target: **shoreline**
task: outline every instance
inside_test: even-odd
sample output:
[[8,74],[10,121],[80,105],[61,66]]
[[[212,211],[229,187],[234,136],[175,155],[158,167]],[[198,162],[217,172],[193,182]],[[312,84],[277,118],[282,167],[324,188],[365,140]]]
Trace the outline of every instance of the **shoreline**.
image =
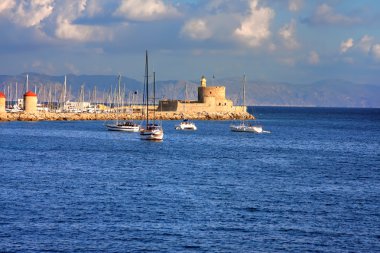
[[[14,113],[0,113],[0,122],[19,121],[72,121],[95,120],[142,120],[146,117],[140,114],[142,113],[125,114],[107,113],[59,113],[39,112],[33,113],[19,112]],[[195,113],[189,113],[167,112],[155,112],[156,120],[180,120],[184,119],[195,120],[232,120],[251,119],[255,119],[252,115],[246,112],[242,113],[223,112],[207,113],[209,112]],[[150,112],[148,117],[153,118],[153,112]]]

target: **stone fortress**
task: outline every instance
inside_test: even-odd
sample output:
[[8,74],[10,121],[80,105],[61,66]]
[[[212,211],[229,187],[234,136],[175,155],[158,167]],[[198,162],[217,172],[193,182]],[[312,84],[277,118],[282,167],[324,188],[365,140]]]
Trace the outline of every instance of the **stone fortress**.
[[247,106],[234,106],[232,101],[226,98],[226,87],[222,86],[211,86],[207,87],[206,81],[207,82],[206,78],[202,76],[198,90],[198,101],[182,100],[160,100],[157,110],[159,112],[198,113],[205,113],[203,112],[212,113],[247,113]]

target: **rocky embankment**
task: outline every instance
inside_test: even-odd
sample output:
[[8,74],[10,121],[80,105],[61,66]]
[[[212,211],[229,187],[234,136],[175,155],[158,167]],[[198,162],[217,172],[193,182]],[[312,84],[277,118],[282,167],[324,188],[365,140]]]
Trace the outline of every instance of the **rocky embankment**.
[[[0,121],[65,121],[88,120],[114,120],[118,118],[120,120],[140,120],[144,118],[141,113],[127,114],[103,113],[53,113],[41,112],[33,113],[20,112],[16,113],[0,113]],[[253,119],[254,117],[248,113],[209,113],[205,112],[201,113],[191,113],[163,112],[156,112],[156,119],[161,120],[180,120],[185,118],[195,120],[221,120],[246,119]],[[154,116],[150,113],[152,118]]]

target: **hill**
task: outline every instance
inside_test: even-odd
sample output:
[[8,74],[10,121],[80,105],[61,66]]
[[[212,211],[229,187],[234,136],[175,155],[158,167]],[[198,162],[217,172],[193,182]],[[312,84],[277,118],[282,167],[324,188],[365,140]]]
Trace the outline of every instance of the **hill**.
[[[298,106],[331,107],[357,107],[380,108],[380,86],[371,84],[359,84],[343,80],[323,80],[314,83],[296,84],[281,82],[270,82],[263,80],[252,80],[247,82],[246,89],[246,105]],[[117,76],[109,75],[67,75],[67,88],[71,94],[70,99],[75,100],[78,98],[81,87],[85,90],[86,98],[96,87],[98,99],[104,98],[106,94],[111,94],[115,89],[117,85]],[[184,99],[185,95],[185,83],[187,86],[187,99],[197,99],[197,88],[199,84],[199,80],[167,80],[167,81],[156,81],[157,98],[180,99]],[[48,93],[60,94],[64,76],[52,76],[35,73],[29,73],[29,90],[35,90],[39,93],[39,99],[42,100],[46,99]],[[4,91],[7,96],[14,98],[17,84],[18,95],[25,92],[25,88],[26,74],[18,75],[0,75],[0,90]],[[208,80],[208,86],[226,86],[227,92],[227,97],[233,100],[237,104],[241,104],[242,90],[242,82],[241,78],[228,78],[219,80]],[[143,89],[143,80],[137,80],[126,77],[121,77],[121,87],[126,89],[126,94],[133,92],[138,94],[139,101],[142,97]]]

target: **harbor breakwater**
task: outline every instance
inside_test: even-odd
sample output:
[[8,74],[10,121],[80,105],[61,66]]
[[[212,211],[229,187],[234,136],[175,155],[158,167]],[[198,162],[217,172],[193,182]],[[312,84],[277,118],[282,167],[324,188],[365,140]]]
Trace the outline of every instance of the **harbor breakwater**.
[[[41,112],[32,113],[20,112],[15,113],[0,113],[0,121],[67,121],[90,120],[141,120],[146,117],[140,113],[127,114],[105,113],[63,113]],[[246,119],[255,119],[252,115],[246,112],[236,113],[221,113],[216,112],[210,113],[206,112],[198,113],[189,113],[167,112],[156,112],[155,116],[157,120],[179,120],[183,119],[200,120],[223,120]],[[150,118],[154,117],[153,116],[153,112],[150,112]]]

